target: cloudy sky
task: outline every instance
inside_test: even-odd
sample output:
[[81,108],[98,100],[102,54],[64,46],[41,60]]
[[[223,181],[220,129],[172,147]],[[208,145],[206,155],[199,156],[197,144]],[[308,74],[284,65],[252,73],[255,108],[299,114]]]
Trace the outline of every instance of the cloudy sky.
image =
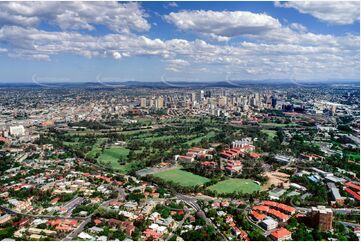
[[160,81],[164,79],[171,81],[213,81],[236,80],[303,80],[307,81],[348,80],[359,80],[360,38],[360,2],[301,2],[296,2],[43,2],[0,2],[0,82],[60,81]]

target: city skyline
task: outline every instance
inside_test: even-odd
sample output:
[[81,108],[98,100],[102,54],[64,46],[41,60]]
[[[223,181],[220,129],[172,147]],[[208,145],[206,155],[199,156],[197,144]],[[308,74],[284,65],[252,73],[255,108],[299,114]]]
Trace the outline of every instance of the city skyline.
[[360,73],[359,64],[359,44],[360,10],[358,1],[342,2],[225,2],[62,2],[0,2],[0,47],[1,83],[32,82],[77,82],[170,81],[212,82],[221,81],[263,80],[332,81],[358,81]]

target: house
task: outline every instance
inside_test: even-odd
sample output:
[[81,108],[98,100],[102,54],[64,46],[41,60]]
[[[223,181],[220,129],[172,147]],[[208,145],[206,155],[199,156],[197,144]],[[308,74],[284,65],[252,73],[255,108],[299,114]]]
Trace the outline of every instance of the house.
[[194,161],[194,157],[192,156],[188,156],[179,155],[175,156],[175,161],[189,163],[189,162],[193,162]]
[[173,226],[175,222],[173,218],[171,217],[169,217],[165,219],[164,218],[160,218],[157,222],[160,226],[161,225],[168,227],[168,228],[173,227]]
[[50,201],[51,204],[54,205],[62,198],[58,197],[57,197],[53,199]]
[[221,206],[224,207],[228,207],[229,206],[229,202],[226,200],[225,200],[221,202]]
[[226,218],[226,223],[228,224],[232,222],[233,222],[233,216],[232,215],[228,215]]
[[108,220],[108,222],[109,226],[113,227],[117,227],[122,225],[122,221],[117,219],[112,218]]
[[78,239],[79,238],[84,240],[95,241],[95,238],[87,233],[83,232],[82,232],[78,235]]
[[157,232],[151,229],[147,228],[144,232],[143,230],[143,235],[145,236],[146,240],[158,240],[161,236],[162,235]]
[[247,233],[245,231],[241,230],[239,231],[241,232],[239,236],[241,240],[248,241],[250,241],[250,238],[249,238]]
[[104,229],[99,227],[94,226],[88,229],[91,233],[96,234],[100,233],[104,231]]
[[132,235],[135,230],[135,226],[131,223],[131,224],[126,225],[125,231],[126,235],[130,237],[131,235],[132,237]]
[[161,216],[158,212],[156,212],[152,213],[149,217],[149,219],[155,222],[155,221],[159,220]]
[[0,216],[0,225],[4,224],[10,221],[12,218],[10,214],[3,214],[5,215]]
[[292,240],[292,233],[285,228],[280,228],[280,229],[273,231],[270,236],[273,240],[280,241]]
[[135,214],[131,212],[125,211],[119,211],[119,215],[122,215],[127,218],[131,220],[134,220],[138,218],[139,217]]

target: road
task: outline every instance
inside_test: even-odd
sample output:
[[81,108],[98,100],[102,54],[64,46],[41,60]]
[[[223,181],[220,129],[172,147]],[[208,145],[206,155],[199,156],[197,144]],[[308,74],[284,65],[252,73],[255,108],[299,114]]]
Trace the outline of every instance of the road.
[[355,228],[360,227],[360,224],[353,223],[340,221],[334,221],[342,224],[345,226]]
[[196,210],[198,215],[200,216],[206,221],[207,225],[212,225],[221,236],[224,241],[227,241],[228,239],[218,228],[213,222],[213,221],[206,216],[204,212],[201,208],[197,203],[197,198],[194,197],[181,194],[176,194],[176,198],[183,201],[184,202]]
[[[62,241],[70,241],[77,237],[77,235],[83,231],[85,227],[91,220],[93,216],[97,211],[96,209],[93,213],[84,218],[85,220],[80,223],[80,225],[65,237]],[[105,206],[115,199],[111,199],[111,200],[104,201],[100,206]]]
[[166,241],[170,240],[173,235],[174,231],[175,231],[182,226],[186,219],[190,216],[190,212],[188,211],[187,211],[183,218],[178,224],[172,231],[169,235],[166,240],[168,240]]
[[[331,208],[334,213],[337,214],[347,214],[356,213],[360,213],[360,209],[352,208]],[[311,210],[311,208],[301,207],[294,207],[298,210],[296,211],[303,212],[310,212]]]

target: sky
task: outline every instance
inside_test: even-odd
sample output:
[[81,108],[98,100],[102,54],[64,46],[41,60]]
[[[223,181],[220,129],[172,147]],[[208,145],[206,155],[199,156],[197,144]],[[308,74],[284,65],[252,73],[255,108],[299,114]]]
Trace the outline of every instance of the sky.
[[174,81],[202,82],[255,80],[269,82],[278,80],[315,81],[359,81],[360,72],[360,3],[356,1],[322,2],[312,1],[268,2],[53,2],[0,2],[0,83],[33,82],[37,83],[54,82],[73,82]]

